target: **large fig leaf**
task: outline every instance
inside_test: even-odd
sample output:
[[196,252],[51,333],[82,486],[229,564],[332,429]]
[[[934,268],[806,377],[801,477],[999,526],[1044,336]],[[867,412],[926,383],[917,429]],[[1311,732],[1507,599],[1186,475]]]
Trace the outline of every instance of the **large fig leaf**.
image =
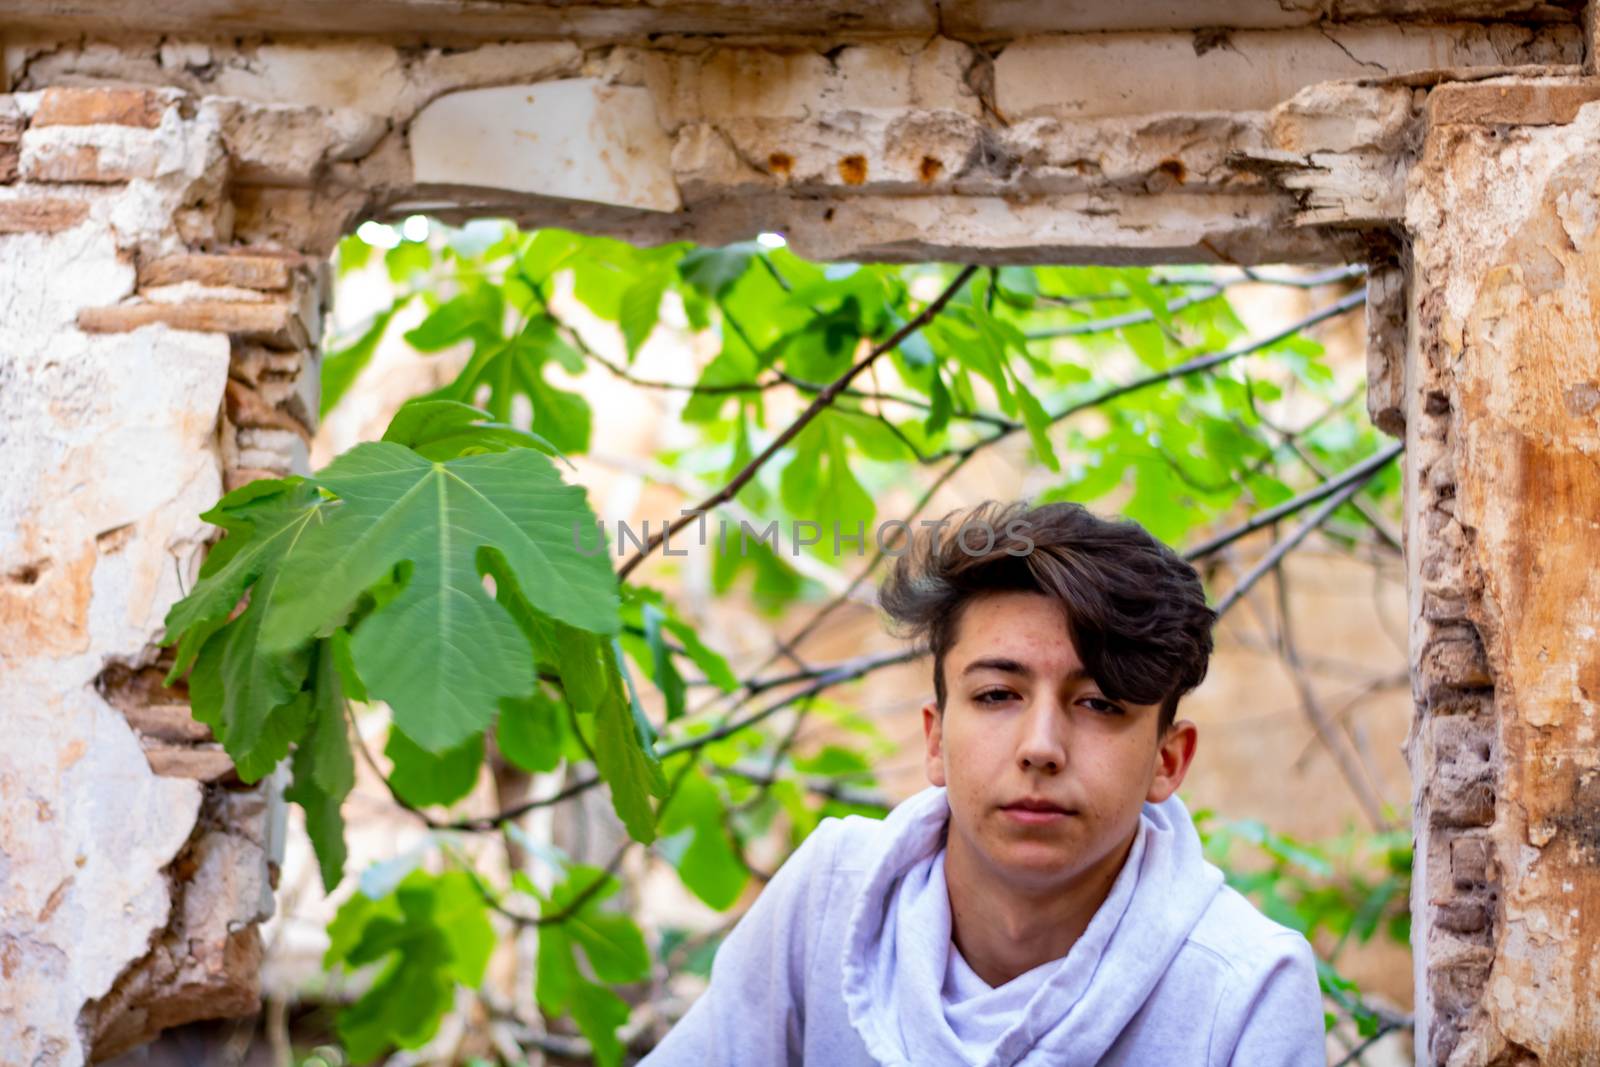
[[485,589],[483,579],[491,552],[501,558],[535,608],[574,627],[607,634],[619,628],[616,578],[604,555],[584,556],[576,548],[572,530],[595,525],[582,488],[565,485],[549,459],[527,448],[434,461],[392,441],[358,445],[320,472],[316,483],[339,498],[319,527],[307,533],[298,552],[299,564],[276,583],[263,625],[262,644],[269,651],[295,647],[318,630],[339,622],[360,595],[404,564],[410,569],[404,587],[358,624],[350,644],[354,662],[372,697],[389,702],[401,732],[436,754],[456,746],[492,723],[501,700],[526,696],[534,689],[533,656],[515,622]]

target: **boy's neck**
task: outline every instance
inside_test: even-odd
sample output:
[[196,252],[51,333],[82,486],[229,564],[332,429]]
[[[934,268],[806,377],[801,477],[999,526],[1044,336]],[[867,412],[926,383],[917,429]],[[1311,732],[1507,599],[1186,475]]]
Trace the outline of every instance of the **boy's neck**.
[[1120,873],[1133,843],[1134,833],[1093,867],[1065,883],[1042,890],[1019,887],[1010,883],[971,849],[958,833],[950,833],[945,851],[945,874],[951,911],[952,940],[971,969],[991,987],[997,987],[1042,964],[1064,957],[1084,932]]

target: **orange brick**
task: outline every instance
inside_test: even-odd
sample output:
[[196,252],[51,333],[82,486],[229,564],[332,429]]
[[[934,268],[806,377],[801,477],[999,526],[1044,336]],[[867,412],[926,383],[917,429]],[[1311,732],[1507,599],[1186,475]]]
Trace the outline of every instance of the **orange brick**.
[[1492,82],[1446,84],[1430,91],[1427,100],[1429,120],[1434,125],[1559,125],[1572,123],[1580,106],[1600,98],[1600,85],[1585,81],[1577,83],[1514,82],[1497,84]]
[[220,746],[195,747],[173,746],[156,743],[148,745],[144,751],[153,772],[158,776],[188,778],[207,782],[220,780],[231,775],[234,770],[232,761]]
[[281,256],[183,254],[165,257],[140,265],[139,281],[142,286],[164,285],[191,281],[211,286],[224,286],[266,291],[286,290],[290,280],[289,262]]
[[142,735],[159,741],[174,742],[208,742],[214,739],[209,727],[194,720],[187,704],[136,704],[124,709],[124,713],[130,725]]
[[51,233],[67,229],[79,224],[87,217],[89,206],[85,201],[56,197],[34,197],[25,199],[0,200],[0,234],[10,234],[34,232]]
[[272,405],[253,389],[241,382],[230,379],[225,388],[225,400],[228,417],[237,427],[248,428],[284,429],[299,434],[309,445],[312,435],[311,430],[303,425],[284,411]]
[[93,333],[119,333],[158,323],[182,330],[225,333],[285,346],[301,347],[308,343],[305,330],[288,305],[276,302],[195,301],[184,303],[142,303],[83,309],[78,318],[79,329]]
[[107,124],[153,128],[159,125],[165,107],[155,92],[137,89],[84,88],[50,88],[45,90],[33,120],[33,126]]
[[242,486],[258,480],[279,478],[283,476],[281,472],[256,468],[237,468],[224,471],[224,488],[226,492],[231,492]]
[[92,145],[53,145],[35,148],[24,159],[22,165],[23,177],[30,181],[64,183],[88,183],[103,184],[124,182],[141,176],[121,166],[103,163],[99,148]]

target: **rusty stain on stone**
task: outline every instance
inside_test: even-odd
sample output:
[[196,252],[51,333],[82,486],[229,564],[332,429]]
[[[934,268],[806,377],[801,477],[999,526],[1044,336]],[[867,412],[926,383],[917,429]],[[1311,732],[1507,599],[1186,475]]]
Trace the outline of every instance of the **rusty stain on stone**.
[[867,180],[867,163],[864,156],[857,154],[853,154],[843,157],[838,164],[838,170],[842,180],[849,185],[861,185]]
[[37,582],[42,572],[49,564],[49,560],[41,560],[21,565],[8,573],[7,578],[14,583],[24,585],[32,585]]
[[795,162],[793,156],[785,152],[776,151],[769,154],[767,162],[769,171],[777,177],[787,177],[792,171]]
[[943,163],[937,158],[925,155],[922,159],[919,166],[919,176],[923,182],[932,182],[939,176],[943,169]]
[[[1435,993],[1432,1056],[1453,1048],[1516,1047],[1545,1064],[1591,1063],[1600,1014],[1590,947],[1600,941],[1600,790],[1586,728],[1600,674],[1588,635],[1600,610],[1600,586],[1586,579],[1600,558],[1600,530],[1588,519],[1600,512],[1600,441],[1588,421],[1600,403],[1599,329],[1589,310],[1600,300],[1600,241],[1592,229],[1572,237],[1562,220],[1595,211],[1600,154],[1557,146],[1539,130],[1513,130],[1491,138],[1492,128],[1475,128],[1479,143],[1444,154],[1448,137],[1431,144],[1422,180],[1442,218],[1467,218],[1485,234],[1508,233],[1459,260],[1423,256],[1417,271],[1450,276],[1472,296],[1428,332],[1461,339],[1444,356],[1437,380],[1449,384],[1448,433],[1455,487],[1451,513],[1473,536],[1464,540],[1458,567],[1472,589],[1468,606],[1494,686],[1494,820],[1487,833],[1503,887],[1490,899],[1498,910],[1489,923],[1490,974]],[[1534,184],[1505,184],[1497,167],[1514,152],[1519,169],[1547,150],[1561,161]],[[1476,926],[1476,912],[1465,906],[1436,911],[1431,921],[1457,935]],[[1465,775],[1458,783],[1469,797],[1486,783]],[[1507,864],[1502,858],[1532,847],[1538,855]]]
[[81,759],[87,750],[87,743],[81,738],[75,738],[62,749],[57,761],[58,770],[65,770],[73,765]]
[[97,534],[95,539],[98,551],[103,555],[110,555],[118,552],[131,540],[136,526],[132,523],[125,523]]
[[59,883],[49,896],[37,917],[37,923],[45,924],[60,906],[65,897],[67,891],[75,880],[75,876],[70,875]]

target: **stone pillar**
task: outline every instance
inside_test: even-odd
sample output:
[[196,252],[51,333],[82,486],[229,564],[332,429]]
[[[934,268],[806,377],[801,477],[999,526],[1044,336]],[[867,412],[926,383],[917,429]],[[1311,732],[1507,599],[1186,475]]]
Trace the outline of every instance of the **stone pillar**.
[[5,1063],[71,1065],[116,1053],[175,1023],[254,1010],[261,945],[256,926],[272,909],[271,886],[283,830],[282,804],[271,785],[241,786],[225,754],[189,716],[183,693],[163,689],[162,619],[194,579],[209,529],[196,517],[227,489],[258,476],[303,469],[316,408],[314,345],[323,290],[322,261],[271,239],[238,200],[262,201],[240,185],[238,106],[160,89],[54,88],[0,97],[0,592],[0,1054]]
[[1417,716],[1408,748],[1414,786],[1417,855],[1413,893],[1418,1062],[1451,1065],[1580,1065],[1600,1062],[1600,550],[1600,105],[1583,106],[1598,88],[1572,80],[1503,79],[1439,87],[1429,94],[1426,136],[1407,187],[1406,227],[1412,238],[1404,390],[1408,561]]

